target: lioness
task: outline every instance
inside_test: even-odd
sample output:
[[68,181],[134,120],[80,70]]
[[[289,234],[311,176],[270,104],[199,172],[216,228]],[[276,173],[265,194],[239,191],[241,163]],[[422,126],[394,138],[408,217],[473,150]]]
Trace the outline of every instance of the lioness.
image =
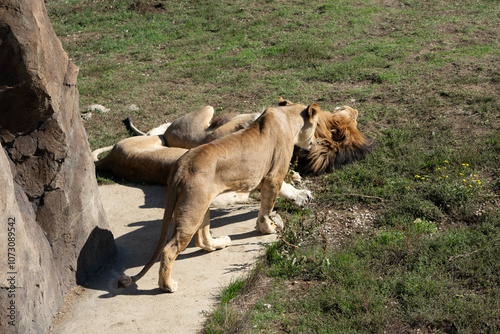
[[[259,113],[239,114],[230,113],[214,118],[214,109],[210,106],[206,106],[197,110],[191,112],[173,121],[165,131],[163,135],[166,146],[176,147],[191,148],[207,143],[239,130],[245,128],[261,115]],[[137,131],[129,118],[129,126],[137,135]]]
[[[155,183],[166,184],[176,161],[188,150],[183,148],[163,146],[162,136],[154,135],[143,136],[130,137],[120,141],[112,147],[108,147],[92,152],[95,164],[97,170],[108,170],[113,172],[116,176],[128,179],[139,179]],[[107,150],[112,150],[104,159],[98,159],[98,154]]]
[[[196,245],[209,251],[226,247],[231,241],[227,236],[216,239],[212,238],[209,231],[209,204],[220,193],[228,190],[248,192],[257,189],[261,189],[261,204],[257,220],[257,229],[263,233],[272,233],[280,219],[272,219],[272,210],[293,154],[294,145],[308,149],[313,143],[320,107],[314,103],[308,106],[296,104],[266,109],[262,115],[245,129],[225,136],[215,141],[193,148],[178,159],[175,168],[168,181],[167,198],[160,236],[153,255],[140,273],[133,277],[123,276],[119,279],[118,287],[126,287],[138,280],[146,274],[161,253],[159,276],[159,286],[162,291],[173,292],[177,290],[177,284],[171,277],[173,262],[181,251],[185,248],[196,232]],[[174,232],[168,244],[164,246],[167,240],[172,215],[174,215]]]
[[[107,170],[119,177],[127,179],[148,181],[153,183],[166,184],[171,173],[174,170],[176,161],[188,150],[184,148],[162,146],[164,144],[162,136],[156,135],[140,135],[142,136],[131,137],[123,139],[113,146],[102,148],[92,152],[95,164],[97,170]],[[313,198],[311,192],[306,189],[298,189],[291,185],[283,181],[279,195],[301,207],[305,206]],[[212,203],[212,207],[225,207],[232,204],[249,202],[249,193],[235,192],[227,192],[218,196]],[[97,158],[99,154],[108,150],[112,151],[102,159]]]

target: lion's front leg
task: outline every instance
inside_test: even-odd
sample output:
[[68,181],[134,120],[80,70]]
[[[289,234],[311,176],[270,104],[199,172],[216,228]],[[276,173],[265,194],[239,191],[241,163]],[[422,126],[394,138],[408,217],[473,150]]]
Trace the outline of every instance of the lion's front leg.
[[224,236],[216,238],[212,238],[209,228],[210,228],[210,210],[207,210],[205,214],[203,222],[201,226],[197,232],[195,239],[195,245],[207,251],[212,251],[224,248],[228,246],[231,242],[230,236]]
[[275,233],[276,227],[281,228],[283,227],[283,221],[277,213],[273,213],[272,211],[281,187],[282,181],[270,180],[268,179],[263,182],[261,189],[261,205],[260,210],[258,216],[256,228],[262,233],[266,234]]

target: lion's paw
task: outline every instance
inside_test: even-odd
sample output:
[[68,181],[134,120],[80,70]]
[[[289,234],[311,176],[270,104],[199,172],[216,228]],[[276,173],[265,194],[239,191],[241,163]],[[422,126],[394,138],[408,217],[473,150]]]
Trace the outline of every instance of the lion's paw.
[[278,213],[274,212],[272,212],[269,216],[265,215],[262,219],[258,219],[257,222],[256,229],[260,231],[261,233],[266,234],[271,234],[276,232],[276,228],[283,228],[284,224],[281,218]]
[[275,233],[276,229],[273,222],[272,221],[268,216],[266,216],[262,219],[258,219],[255,228],[260,232],[263,234],[270,234]]
[[256,226],[257,230],[263,234],[272,234],[276,232],[276,228],[275,227],[271,225],[259,224],[260,225]]
[[228,236],[224,236],[220,237],[213,239],[213,244],[215,249],[222,249],[230,245],[231,243],[231,238]]
[[302,182],[302,178],[300,174],[298,172],[292,171],[291,172],[290,176],[292,181],[294,184],[298,184],[298,183]]
[[179,284],[175,281],[171,280],[170,284],[162,284],[162,282],[159,282],[159,286],[162,291],[165,292],[173,293],[173,292],[177,291],[178,285]]
[[269,217],[270,217],[275,226],[282,229],[284,226],[283,220],[277,212],[272,212]]
[[294,204],[300,207],[303,207],[307,205],[313,198],[311,191],[310,191],[306,189],[301,189],[303,190],[298,190],[297,195],[293,200]]

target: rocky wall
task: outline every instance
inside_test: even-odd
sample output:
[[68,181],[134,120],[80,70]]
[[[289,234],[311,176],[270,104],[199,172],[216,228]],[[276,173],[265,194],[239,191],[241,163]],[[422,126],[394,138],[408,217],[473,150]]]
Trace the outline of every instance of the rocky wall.
[[77,83],[78,69],[68,58],[49,21],[43,0],[0,0],[0,139],[2,146],[0,152],[0,248],[0,328],[19,333],[46,333],[66,291],[78,283],[83,283],[114,258],[117,250],[100,200],[91,153],[80,116]]

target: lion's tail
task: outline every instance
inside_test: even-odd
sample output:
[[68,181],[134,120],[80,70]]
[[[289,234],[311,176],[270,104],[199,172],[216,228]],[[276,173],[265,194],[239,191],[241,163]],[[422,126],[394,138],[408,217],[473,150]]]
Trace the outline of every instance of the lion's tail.
[[135,135],[142,136],[146,135],[147,134],[143,132],[136,128],[132,121],[132,119],[131,117],[127,117],[126,119],[122,121],[125,125],[127,129],[128,130],[134,133]]
[[113,146],[109,146],[107,147],[96,149],[96,150],[92,152],[93,161],[95,162],[99,161],[99,160],[98,156],[102,153],[109,151],[113,148]]
[[118,288],[126,288],[131,284],[136,282],[143,277],[154,264],[160,255],[167,241],[169,231],[172,219],[173,212],[177,201],[177,187],[173,186],[169,186],[168,189],[167,199],[164,214],[162,226],[159,239],[154,252],[152,256],[148,262],[140,272],[136,275],[131,277],[126,275],[122,276],[118,281]]

